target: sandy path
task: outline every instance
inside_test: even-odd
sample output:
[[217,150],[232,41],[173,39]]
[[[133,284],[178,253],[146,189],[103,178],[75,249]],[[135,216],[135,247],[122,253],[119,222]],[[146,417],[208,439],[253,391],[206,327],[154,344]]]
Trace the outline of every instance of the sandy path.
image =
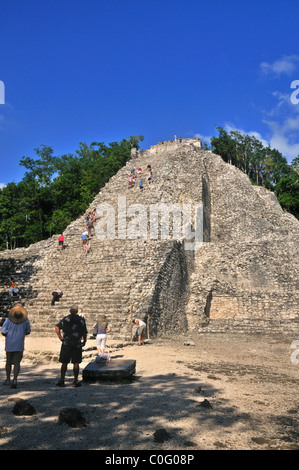
[[[115,348],[111,342],[109,350],[112,358],[137,359],[136,376],[132,383],[115,383],[107,382],[85,383],[79,388],[71,388],[72,372],[69,366],[67,385],[63,390],[55,385],[59,376],[60,365],[56,360],[61,345],[55,337],[50,339],[27,337],[18,387],[15,391],[2,385],[5,378],[3,350],[0,354],[0,449],[28,449],[51,450],[57,449],[116,450],[171,450],[192,451],[210,449],[299,449],[299,406],[298,389],[299,365],[291,362],[291,342],[297,338],[272,336],[247,336],[240,334],[189,335],[178,341],[171,339],[161,339],[151,340],[141,347],[136,344]],[[84,428],[72,428],[65,424],[58,424],[59,410],[65,407],[75,407],[83,413],[88,423]],[[31,416],[16,416],[11,412],[17,398],[27,399],[37,412]],[[94,340],[88,340],[81,370],[96,356]],[[169,440],[156,443],[153,432],[163,427],[169,433]],[[205,408],[200,405],[206,399],[213,408]],[[195,345],[183,345],[191,339]],[[1,337],[2,351],[4,343]]]

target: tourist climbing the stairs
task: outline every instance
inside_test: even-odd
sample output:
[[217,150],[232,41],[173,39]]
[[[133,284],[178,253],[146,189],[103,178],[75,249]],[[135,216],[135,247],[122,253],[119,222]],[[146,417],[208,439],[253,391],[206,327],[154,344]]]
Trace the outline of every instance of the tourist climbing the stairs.
[[148,176],[147,175],[148,184],[151,184],[152,182],[152,172],[150,169]]
[[17,297],[20,297],[19,293],[19,289],[18,289],[16,284],[13,278],[10,279],[9,296],[12,297],[13,295],[17,295]]
[[64,246],[64,240],[65,238],[63,234],[62,233],[59,235],[58,242],[58,250],[63,250]]
[[86,256],[90,251],[91,253],[91,244],[89,240],[88,241],[87,239],[85,244],[83,244],[82,248]]
[[95,233],[95,229],[94,226],[93,221],[90,221],[87,227],[88,235],[90,237]]
[[81,235],[81,247],[84,248],[82,247],[86,244],[88,235],[88,230],[85,230]]
[[97,216],[96,212],[96,208],[95,207],[91,213],[91,218],[93,223],[97,222],[96,221],[96,217],[97,219],[96,214]]
[[63,291],[59,289],[57,289],[52,292],[52,298],[51,305],[53,306],[56,304],[54,303],[58,301],[62,298],[63,294]]
[[134,179],[133,175],[129,175],[128,182],[128,189],[132,188],[133,187],[135,183],[135,179]]

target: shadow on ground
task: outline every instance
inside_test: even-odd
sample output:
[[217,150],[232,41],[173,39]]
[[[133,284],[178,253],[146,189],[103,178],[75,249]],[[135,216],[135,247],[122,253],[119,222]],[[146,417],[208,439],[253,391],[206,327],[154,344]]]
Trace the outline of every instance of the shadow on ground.
[[[212,387],[209,383],[200,383],[198,379],[174,374],[158,375],[150,377],[136,376],[132,383],[97,382],[93,383],[83,382],[81,388],[71,388],[73,371],[69,370],[65,388],[56,387],[56,383],[59,375],[59,364],[49,366],[49,370],[39,375],[32,372],[32,367],[22,366],[18,390],[13,390],[1,384],[0,423],[1,449],[39,449],[43,450],[66,449],[84,449],[88,450],[103,449],[198,449],[198,437],[215,430],[229,431],[232,426],[246,427],[254,429],[255,423],[250,414],[240,412],[227,400],[219,400],[215,403],[214,397],[221,394],[221,388]],[[65,407],[73,407],[81,411],[87,422],[86,427],[78,429],[58,422],[59,411]],[[24,398],[36,409],[36,415],[17,417],[11,412],[18,396]],[[155,442],[154,433],[159,428],[165,428],[170,438],[164,442]],[[204,400],[212,405],[212,408],[202,407]]]

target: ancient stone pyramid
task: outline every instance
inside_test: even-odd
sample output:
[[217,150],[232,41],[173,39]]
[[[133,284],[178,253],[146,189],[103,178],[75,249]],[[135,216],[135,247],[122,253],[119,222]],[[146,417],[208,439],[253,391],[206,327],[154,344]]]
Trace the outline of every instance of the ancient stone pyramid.
[[[91,240],[92,253],[85,255],[81,249],[81,236],[85,221],[84,215],[69,225],[64,233],[66,246],[62,253],[57,250],[57,236],[22,249],[2,252],[0,256],[0,277],[3,288],[0,298],[2,314],[8,311],[8,281],[12,275],[18,283],[32,324],[32,335],[53,335],[56,322],[68,313],[70,305],[75,303],[82,307],[87,316],[88,331],[100,314],[105,313],[109,318],[112,328],[112,337],[129,341],[131,332],[131,316],[149,319],[150,335],[160,335],[194,331],[225,331],[229,329],[250,332],[298,331],[298,248],[299,222],[291,215],[283,211],[273,193],[260,187],[253,186],[246,175],[217,156],[199,147],[196,141],[183,139],[183,142],[160,144],[140,152],[111,179],[96,197],[88,210],[107,207],[106,227],[103,223],[105,216],[99,218],[102,229],[112,227],[112,232],[107,232],[107,238],[101,238],[98,228]],[[151,234],[152,207],[181,208],[183,214],[186,207],[202,207],[202,242],[193,249],[187,249],[185,232],[175,237],[171,223],[168,238],[160,235],[163,211],[158,214],[159,237]],[[139,176],[134,188],[128,188],[128,175],[133,167],[141,167],[144,189],[141,193],[138,188]],[[62,300],[51,307],[51,292],[59,287],[64,293]],[[149,185],[146,180],[146,168],[149,163],[153,168],[153,183]],[[143,214],[143,219],[136,218],[136,213]],[[195,229],[196,219],[190,219]]]

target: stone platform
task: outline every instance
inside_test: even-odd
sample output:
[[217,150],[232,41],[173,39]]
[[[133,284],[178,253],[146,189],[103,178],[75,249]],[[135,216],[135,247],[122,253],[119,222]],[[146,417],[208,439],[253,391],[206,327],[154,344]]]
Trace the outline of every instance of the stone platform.
[[115,381],[125,379],[130,379],[136,371],[136,360],[127,360],[113,359],[109,362],[99,362],[93,361],[88,364],[84,369],[82,375],[83,381],[110,380]]

